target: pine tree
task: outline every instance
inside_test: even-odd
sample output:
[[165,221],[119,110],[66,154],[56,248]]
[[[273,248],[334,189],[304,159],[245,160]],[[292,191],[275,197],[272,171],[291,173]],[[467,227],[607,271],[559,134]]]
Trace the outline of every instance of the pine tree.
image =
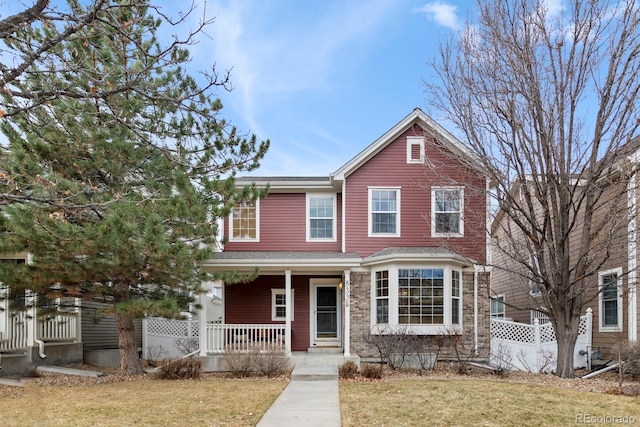
[[[222,105],[213,93],[222,83],[212,76],[202,85],[183,69],[190,55],[181,42],[163,48],[155,35],[164,19],[144,2],[106,2],[113,7],[96,11],[69,0],[69,7],[78,17],[95,12],[96,20],[51,47],[46,56],[34,61],[3,95],[8,114],[0,120],[0,125],[9,142],[0,161],[0,204],[4,205],[0,221],[0,253],[29,252],[31,263],[0,266],[5,282],[15,289],[28,289],[40,296],[39,301],[63,295],[87,298],[98,294],[113,302],[119,336],[122,370],[131,374],[142,373],[134,337],[133,319],[149,315],[177,316],[207,277],[198,262],[212,256],[219,218],[228,214],[234,203],[263,195],[253,187],[235,188],[234,173],[255,169],[267,150],[269,141],[257,142],[255,136],[244,137],[219,118]],[[64,25],[44,20],[18,30],[5,42],[20,59],[30,56],[32,46],[43,45],[65,31]]]

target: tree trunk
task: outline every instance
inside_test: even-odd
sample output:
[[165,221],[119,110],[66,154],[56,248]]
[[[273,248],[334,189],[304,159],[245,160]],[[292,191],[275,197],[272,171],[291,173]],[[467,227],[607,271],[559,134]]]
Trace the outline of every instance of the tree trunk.
[[574,378],[574,351],[579,329],[580,317],[572,318],[567,321],[563,319],[556,325],[554,325],[555,329],[558,350],[557,357],[556,375],[562,378]]
[[128,316],[117,313],[115,314],[118,331],[118,336],[121,366],[121,370],[125,373],[132,375],[140,374],[144,373],[139,356],[135,340],[135,333],[133,319],[129,316]]

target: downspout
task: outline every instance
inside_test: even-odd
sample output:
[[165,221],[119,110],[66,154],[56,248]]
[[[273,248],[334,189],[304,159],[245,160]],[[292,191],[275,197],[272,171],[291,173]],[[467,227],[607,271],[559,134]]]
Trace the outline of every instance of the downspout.
[[[637,175],[635,163],[634,163],[632,174],[629,180],[628,187],[628,214],[629,218],[628,225],[628,274],[627,278],[628,288],[628,338],[629,342],[633,342],[637,341],[638,316],[637,307],[637,287],[636,282],[637,274],[636,270],[637,266],[637,214],[636,183]],[[636,156],[634,155],[631,160],[636,163]]]
[[44,359],[45,358],[47,357],[44,351],[45,347],[45,342],[39,339],[34,339],[34,342],[38,344],[39,350],[39,356]]
[[474,266],[474,352],[475,356],[478,356],[478,266]]

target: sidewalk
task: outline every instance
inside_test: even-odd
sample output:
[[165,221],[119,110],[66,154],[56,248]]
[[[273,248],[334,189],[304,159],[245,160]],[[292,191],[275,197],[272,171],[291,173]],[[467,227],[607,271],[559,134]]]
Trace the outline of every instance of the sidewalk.
[[337,365],[302,364],[296,365],[291,375],[291,381],[285,389],[268,410],[257,425],[259,427],[297,427],[301,426],[310,427],[341,427],[341,420],[339,398],[338,371]]

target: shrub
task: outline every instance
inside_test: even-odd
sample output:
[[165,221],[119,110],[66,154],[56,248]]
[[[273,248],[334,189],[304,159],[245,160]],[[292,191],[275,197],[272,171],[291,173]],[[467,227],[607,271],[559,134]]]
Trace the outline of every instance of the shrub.
[[192,358],[182,358],[180,359],[168,360],[160,366],[158,373],[158,378],[161,379],[171,380],[188,379],[197,379],[201,377],[202,367],[200,360]]
[[350,379],[354,378],[357,374],[358,373],[358,369],[357,364],[352,361],[347,361],[339,367],[339,377],[345,379]]
[[271,349],[263,351],[256,348],[250,351],[252,357],[249,358],[253,360],[254,369],[259,373],[268,377],[272,377],[280,375],[286,372],[289,368],[289,358],[284,350],[276,349]]
[[241,351],[228,348],[223,355],[231,374],[237,377],[245,377],[255,373],[271,377],[283,374],[289,369],[289,358],[284,350],[277,348],[262,350],[259,346],[255,346],[246,351]]
[[362,366],[362,373],[363,377],[370,379],[381,379],[382,377],[382,365],[368,364],[366,364]]
[[226,363],[231,374],[237,377],[246,377],[252,372],[253,364],[250,353],[241,351],[235,350],[231,348],[227,348],[223,356]]

